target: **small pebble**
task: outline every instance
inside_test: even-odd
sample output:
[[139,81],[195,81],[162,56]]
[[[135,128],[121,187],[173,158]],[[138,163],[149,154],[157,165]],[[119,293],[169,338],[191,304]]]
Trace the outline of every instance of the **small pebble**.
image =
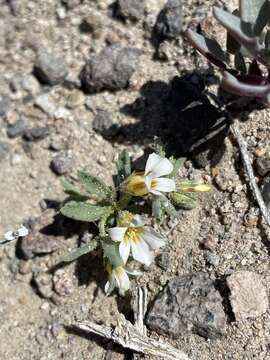
[[73,164],[73,160],[70,152],[68,151],[62,151],[55,156],[51,162],[51,168],[56,175],[63,175],[68,173],[72,170]]

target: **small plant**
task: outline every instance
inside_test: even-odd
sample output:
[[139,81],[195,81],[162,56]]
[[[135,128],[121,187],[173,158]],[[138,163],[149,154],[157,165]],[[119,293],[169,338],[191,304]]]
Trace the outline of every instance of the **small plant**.
[[[221,69],[223,73],[221,87],[225,90],[235,95],[251,97],[258,99],[268,106],[270,103],[270,30],[266,29],[269,22],[270,10],[270,2],[267,0],[239,0],[239,9],[232,14],[217,7],[213,7],[213,16],[227,29],[227,52],[223,51],[219,43],[215,40],[204,36],[189,29],[187,31],[187,37],[194,47],[210,61]],[[234,66],[230,68],[229,63],[230,54],[234,55]]]
[[131,271],[128,264],[131,257],[139,263],[149,266],[154,260],[153,250],[157,249],[165,245],[165,239],[150,226],[146,225],[146,216],[151,214],[159,221],[163,221],[166,216],[177,216],[177,208],[183,207],[187,209],[193,208],[196,203],[193,193],[210,190],[208,185],[192,182],[182,182],[177,179],[177,173],[183,161],[172,158],[167,159],[161,149],[159,154],[153,153],[149,155],[144,171],[131,171],[131,160],[127,151],[121,153],[117,162],[117,174],[114,187],[109,187],[99,178],[82,171],[78,171],[78,185],[65,180],[63,184],[65,192],[69,196],[61,210],[62,214],[74,220],[92,223],[97,223],[98,235],[89,243],[73,250],[62,261],[70,262],[98,248],[103,254],[105,268],[110,276],[105,288],[106,293],[110,293],[115,287],[119,288],[120,294],[124,294],[130,287],[129,275],[139,275],[139,271]]

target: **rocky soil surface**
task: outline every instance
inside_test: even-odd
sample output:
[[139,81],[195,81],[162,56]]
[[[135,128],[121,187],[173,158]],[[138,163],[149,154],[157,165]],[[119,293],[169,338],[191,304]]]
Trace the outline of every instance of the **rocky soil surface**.
[[[167,239],[166,248],[157,255],[156,262],[132,283],[132,287],[144,285],[148,287],[150,300],[146,321],[150,336],[164,339],[188,354],[191,360],[215,360],[270,359],[270,320],[269,316],[270,274],[269,264],[270,232],[262,220],[247,184],[237,146],[228,133],[229,123],[205,91],[217,94],[218,72],[193,50],[183,37],[183,33],[189,23],[194,29],[198,24],[224,44],[226,35],[211,17],[211,5],[223,6],[220,0],[185,0],[181,11],[180,0],[32,0],[0,0],[0,238],[9,230],[15,230],[24,222],[31,230],[29,236],[0,247],[0,360],[104,360],[131,359],[131,353],[105,340],[78,332],[72,326],[76,320],[88,319],[114,325],[119,311],[131,319],[130,294],[123,298],[116,294],[106,297],[103,289],[107,278],[97,254],[85,255],[76,262],[64,267],[59,266],[62,257],[80,242],[91,241],[91,231],[86,229],[79,234],[75,226],[58,215],[59,206],[65,197],[60,180],[66,177],[76,178],[77,169],[85,169],[111,183],[115,171],[114,163],[120,151],[127,148],[139,167],[144,163],[145,156],[157,135],[167,144],[170,152],[187,158],[179,175],[190,180],[202,180],[211,184],[212,191],[199,197],[197,208],[190,211],[180,211],[178,218],[166,221],[160,230]],[[250,103],[240,110],[234,106],[234,112],[241,115],[241,131],[248,144],[248,149],[266,202],[270,204],[270,176],[269,109],[255,109]],[[230,1],[226,6],[233,10],[236,2]]]

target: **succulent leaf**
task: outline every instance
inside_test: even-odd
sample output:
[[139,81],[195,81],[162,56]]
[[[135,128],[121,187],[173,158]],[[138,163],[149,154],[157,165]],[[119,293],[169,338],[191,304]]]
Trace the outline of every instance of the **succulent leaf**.
[[216,65],[217,66],[223,69],[226,69],[226,64],[227,60],[225,52],[223,51],[221,47],[216,40],[204,37],[205,36],[201,35],[190,29],[186,30],[186,35],[189,40],[194,47],[210,61]]

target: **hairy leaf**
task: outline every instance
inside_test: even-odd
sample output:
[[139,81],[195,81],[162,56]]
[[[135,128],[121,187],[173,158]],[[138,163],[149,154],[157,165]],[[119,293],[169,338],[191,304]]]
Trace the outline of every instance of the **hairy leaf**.
[[111,194],[111,189],[106,186],[102,180],[83,171],[79,171],[78,173],[78,177],[80,181],[83,185],[85,189],[88,193],[97,197],[101,200],[102,199],[109,197]]
[[85,194],[82,193],[80,189],[79,189],[74,185],[66,179],[62,179],[62,185],[66,194],[70,195],[71,197],[80,198],[86,198]]
[[99,243],[95,240],[92,240],[90,243],[74,249],[72,249],[70,253],[64,257],[61,261],[64,262],[72,262],[82,256],[96,249],[98,244]]
[[118,173],[118,183],[120,184],[126,178],[131,174],[131,160],[128,152],[125,148],[120,154],[118,160],[116,164]]
[[107,240],[103,241],[102,242],[102,246],[104,254],[104,257],[108,258],[113,267],[116,267],[124,265],[119,253],[119,248],[118,244],[111,242],[110,242]]
[[67,203],[61,209],[61,213],[67,217],[71,218],[71,219],[80,221],[91,222],[96,221],[100,219],[108,213],[111,212],[111,207],[107,207],[109,206],[104,207],[98,206],[83,202],[71,201]]
[[182,208],[186,210],[190,210],[194,208],[196,205],[196,201],[192,195],[190,194],[183,193],[179,192],[173,192],[170,194],[170,198],[173,204],[177,207],[178,207]]
[[194,47],[210,61],[216,65],[217,66],[223,69],[226,69],[226,64],[227,60],[226,55],[216,40],[208,38],[205,37],[195,32],[190,29],[186,30],[186,35],[189,40]]
[[157,196],[153,196],[152,203],[152,216],[156,218],[157,219],[161,220],[163,215],[163,211],[162,210],[160,198]]
[[168,202],[164,203],[163,201],[161,204],[163,211],[168,215],[172,217],[177,217],[177,212],[173,204],[168,200]]

